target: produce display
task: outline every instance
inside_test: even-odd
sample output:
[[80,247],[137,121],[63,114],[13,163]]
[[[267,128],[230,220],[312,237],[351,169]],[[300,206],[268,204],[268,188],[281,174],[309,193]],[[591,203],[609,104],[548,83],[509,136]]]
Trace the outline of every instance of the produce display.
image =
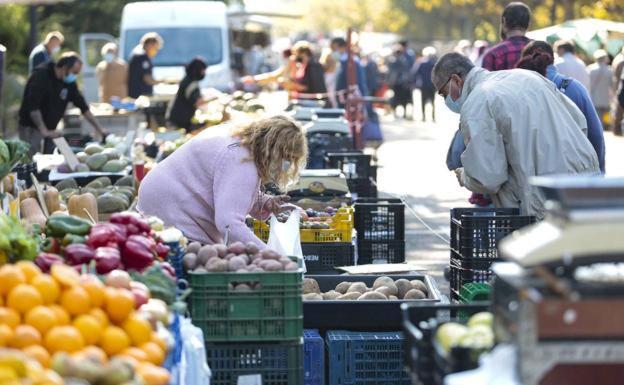
[[480,312],[470,317],[466,325],[455,322],[448,322],[439,326],[435,335],[435,339],[444,354],[448,355],[452,349],[457,347],[470,349],[479,354],[483,352],[488,351],[494,346],[493,319],[493,315],[488,312]]
[[[300,214],[300,229],[328,229],[332,228],[333,216],[337,214],[338,210],[339,209],[329,206],[322,211],[317,211],[311,208],[304,210],[299,210]],[[291,209],[277,214],[277,220],[283,223],[285,223],[293,212]]]
[[245,244],[241,242],[235,242],[228,246],[222,244],[208,245],[202,245],[197,242],[192,242],[187,245],[186,253],[183,258],[184,271],[196,273],[226,272],[247,273],[258,272],[295,271],[299,269],[299,265],[287,257],[283,256],[272,250],[266,249],[261,251],[256,244],[252,243]]
[[136,196],[133,186],[134,181],[132,176],[122,177],[113,184],[110,178],[106,176],[103,176],[95,179],[83,187],[79,187],[75,179],[71,178],[65,179],[57,183],[55,187],[68,210],[69,214],[79,216],[85,218],[89,218],[84,209],[97,221],[97,214],[109,214],[127,210],[133,202]]
[[37,256],[38,248],[38,243],[36,238],[26,232],[17,218],[0,213],[0,265],[16,262],[20,260],[32,260]]
[[427,298],[428,290],[424,282],[420,280],[412,280],[402,279],[394,280],[390,277],[382,276],[375,280],[372,287],[368,288],[364,282],[342,282],[337,285],[335,289],[324,293],[320,290],[318,282],[310,278],[304,278],[303,287],[303,300],[308,301],[337,300],[418,300]]
[[235,91],[232,95],[232,99],[229,103],[229,105],[233,110],[249,113],[257,112],[265,109],[263,105],[258,101],[256,94],[249,92],[245,92],[238,90],[240,91]]
[[36,360],[20,350],[4,348],[0,348],[0,384],[13,385],[29,384],[30,385],[64,385],[65,382],[58,373],[51,369],[46,369]]
[[11,172],[15,165],[25,157],[30,147],[29,143],[19,140],[6,140],[0,139],[0,180],[2,180]]
[[104,145],[96,144],[90,144],[85,147],[83,151],[77,153],[76,156],[80,163],[72,170],[66,162],[57,167],[57,171],[61,173],[84,172],[95,171],[111,173],[116,173],[124,171],[131,163],[130,159],[122,155],[127,149],[123,139],[114,135],[108,135]]

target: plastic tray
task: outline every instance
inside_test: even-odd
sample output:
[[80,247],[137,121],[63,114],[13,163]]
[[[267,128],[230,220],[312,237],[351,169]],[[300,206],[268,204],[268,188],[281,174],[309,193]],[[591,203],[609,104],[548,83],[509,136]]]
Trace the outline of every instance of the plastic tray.
[[377,186],[371,178],[354,178],[350,179],[347,179],[347,184],[352,197],[355,198],[362,198],[366,197],[371,198],[376,198],[378,194]]
[[328,360],[328,369],[329,384],[341,384],[348,385],[365,384],[388,385],[410,385],[410,380],[403,367],[404,363],[403,352],[404,337],[402,332],[363,332],[329,331],[326,336]]
[[307,329],[303,331],[304,339],[304,385],[323,385],[324,383],[325,364],[324,360],[325,356],[324,351],[325,351],[324,340],[319,334],[317,330]]
[[342,170],[345,175],[348,179],[365,178],[369,178],[373,177],[373,172],[371,168],[371,155],[360,153],[362,152],[342,152],[340,153],[327,153],[325,160],[326,166],[327,168],[338,169]]
[[494,259],[498,258],[498,242],[507,235],[534,222],[535,218],[531,216],[519,216],[519,209],[511,208],[494,209],[490,208],[455,208],[450,211],[451,220],[450,225],[450,247],[462,258],[475,258]]
[[405,239],[405,203],[400,199],[370,198],[360,198],[355,201],[354,207],[355,213],[355,228],[358,235],[358,239],[369,241],[392,241]]
[[389,241],[369,241],[357,239],[357,253],[358,257],[357,262],[358,265],[375,263],[401,263],[405,262],[405,240]]
[[[418,279],[423,281],[428,289],[428,298],[414,301],[395,300],[343,301],[303,301],[304,315],[304,328],[324,330],[341,329],[363,331],[393,331],[400,330],[402,326],[402,319],[400,305],[405,302],[420,302],[430,304],[440,302],[442,297],[433,278],[425,274],[415,274],[411,275],[388,275],[395,280],[403,278],[410,280]],[[351,282],[362,281],[370,287],[378,276],[368,275],[351,276],[347,275],[310,275],[306,278],[313,278],[318,282],[320,289],[324,292],[334,289],[339,283],[344,281]],[[433,314],[423,311],[423,319],[429,318]]]
[[207,361],[212,373],[210,380],[210,385],[237,385],[240,376],[260,375],[262,385],[303,385],[303,347],[300,343],[280,344],[258,343],[252,344],[248,343],[242,344],[206,344],[206,351]]
[[491,266],[496,260],[492,260],[479,258],[465,259],[459,258],[456,252],[451,251],[450,268],[450,285],[452,297],[455,300],[459,300],[459,294],[463,286],[469,283],[488,283],[491,279],[493,275],[492,271],[490,270]]
[[301,243],[303,255],[306,265],[307,273],[321,274],[325,273],[336,274],[335,267],[354,265],[354,245],[351,243]]
[[[303,319],[302,312],[302,269],[297,272],[230,273],[188,273],[189,286],[192,290],[189,302],[191,316],[195,325],[201,328],[207,341],[213,342],[236,341],[284,341],[301,340]],[[247,283],[259,284],[260,288],[249,291],[235,291],[230,284]]]

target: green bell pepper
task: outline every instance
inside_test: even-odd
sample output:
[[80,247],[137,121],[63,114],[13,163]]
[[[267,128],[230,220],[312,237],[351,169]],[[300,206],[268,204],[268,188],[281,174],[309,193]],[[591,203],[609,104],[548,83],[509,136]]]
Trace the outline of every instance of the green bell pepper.
[[72,244],[85,244],[86,242],[86,237],[84,236],[68,233],[63,237],[62,241],[62,245],[65,246]]
[[84,219],[74,216],[60,215],[56,215],[49,218],[46,224],[46,234],[50,237],[64,238],[66,234],[71,234],[83,236],[89,233],[91,227],[91,223]]

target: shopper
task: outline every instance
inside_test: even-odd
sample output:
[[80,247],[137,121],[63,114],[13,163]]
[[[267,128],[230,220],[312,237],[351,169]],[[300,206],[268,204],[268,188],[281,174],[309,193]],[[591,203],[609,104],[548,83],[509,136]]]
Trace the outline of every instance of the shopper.
[[322,66],[314,57],[310,45],[307,41],[299,41],[293,47],[293,53],[295,56],[295,60],[298,64],[298,69],[293,83],[291,89],[298,93],[315,94],[324,94],[328,91],[325,84],[324,71]]
[[408,113],[408,106],[413,110],[413,103],[412,90],[410,82],[410,72],[411,68],[401,45],[396,45],[392,55],[388,60],[388,83],[393,92],[393,96],[391,100],[391,104],[394,111],[395,117],[399,117],[398,107],[401,107],[403,113],[402,117],[406,119],[410,119],[414,116]]
[[422,50],[423,58],[417,65],[414,75],[414,81],[420,86],[421,98],[422,119],[423,123],[426,119],[425,107],[427,103],[430,103],[432,108],[432,121],[435,122],[435,87],[432,82],[431,75],[432,70],[436,62],[436,56],[437,52],[434,47],[427,47]]
[[64,42],[64,37],[60,31],[54,31],[47,34],[43,42],[36,46],[29,55],[28,66],[29,76],[35,68],[42,66],[52,61],[52,56],[59,52],[60,52],[61,46]]
[[210,100],[202,98],[200,83],[204,78],[206,73],[207,65],[203,59],[198,57],[190,61],[185,68],[186,75],[180,83],[175,97],[170,104],[166,114],[166,120],[173,127],[190,131],[199,128],[196,123],[193,123],[193,118],[198,107]]
[[507,207],[519,207],[523,215],[535,215],[540,218],[544,215],[544,196],[529,183],[532,176],[562,174],[571,175],[585,173],[597,175],[600,171],[597,156],[586,136],[586,121],[579,109],[575,106],[546,79],[531,71],[517,70],[494,73],[475,67],[469,59],[457,53],[443,55],[433,69],[433,81],[438,92],[451,110],[460,114],[460,125],[466,147],[461,156],[463,167],[455,170],[459,183],[474,192],[489,194],[496,208]]
[[288,197],[261,194],[261,186],[272,182],[284,190],[289,183],[297,179],[300,170],[304,168],[307,155],[307,144],[305,135],[299,125],[286,117],[277,116],[263,119],[241,127],[226,124],[206,130],[185,144],[151,170],[141,184],[138,197],[138,208],[142,213],[159,217],[169,226],[174,226],[182,231],[189,239],[209,244],[222,243],[228,230],[230,241],[252,242],[263,248],[267,246],[245,225],[245,219],[248,214],[260,219],[266,219],[269,213],[275,213]]
[[322,66],[323,66],[325,83],[328,94],[328,96],[331,107],[337,107],[337,101],[335,92],[336,88],[336,81],[339,67],[340,59],[339,54],[335,53],[328,48],[327,47],[322,54],[319,61]]
[[555,51],[557,52],[558,58],[554,64],[558,72],[563,75],[568,76],[579,81],[588,91],[590,88],[590,82],[589,77],[585,63],[575,55],[576,49],[574,43],[570,41],[561,40],[555,43]]
[[56,63],[50,62],[45,66],[36,68],[29,78],[25,87],[21,106],[19,112],[19,134],[21,139],[31,144],[29,156],[39,152],[46,154],[51,154],[55,147],[52,139],[60,137],[61,133],[55,129],[64,115],[69,102],[80,109],[83,115],[103,138],[107,132],[99,125],[90,111],[89,107],[77,86],[76,79],[82,68],[82,61],[76,52],[65,52]]
[[624,67],[624,46],[613,60],[611,66],[613,72],[612,85],[612,89],[614,97],[612,99],[611,108],[612,124],[611,128],[614,135],[622,136],[622,121],[624,113],[624,109],[620,104],[617,97],[622,86],[622,78]]
[[607,52],[601,49],[594,52],[594,58],[596,62],[588,67],[588,71],[590,79],[590,95],[602,124],[606,125],[605,118],[609,112],[613,73],[609,65],[609,57]]
[[96,66],[96,74],[99,85],[99,99],[101,102],[110,103],[112,98],[117,98],[122,99],[128,96],[128,91],[127,87],[128,79],[128,71],[126,63],[118,57],[118,49],[116,43],[107,43],[102,48],[101,52],[103,60]]
[[252,76],[245,76],[241,78],[241,82],[248,84],[252,83],[261,86],[266,86],[274,83],[283,84],[288,82],[295,78],[297,68],[297,64],[290,48],[282,50],[282,62],[278,68],[273,71]]
[[601,122],[588,92],[582,84],[575,79],[559,74],[553,64],[553,49],[549,43],[542,41],[532,41],[527,45],[523,51],[523,56],[517,66],[519,68],[535,71],[546,77],[556,85],[558,89],[572,101],[582,111],[587,123],[587,135],[598,157],[600,168],[603,173],[605,172],[605,145],[603,128]]
[[[336,96],[339,107],[343,107],[346,99],[347,87],[348,53],[347,55],[347,43],[345,39],[341,37],[336,37],[331,40],[330,47],[339,60],[340,64],[338,68],[338,72],[336,82]],[[368,96],[369,92],[366,81],[366,75],[365,70],[357,56],[353,52],[352,57],[355,70],[357,89],[357,93],[361,96]]]
[[141,39],[140,44],[135,47],[130,57],[129,63],[128,86],[128,93],[130,97],[137,98],[142,95],[149,96],[153,95],[153,86],[161,82],[154,79],[152,72],[153,66],[152,59],[157,55],[158,51],[162,48],[163,42],[162,38],[155,32],[151,32],[144,35]]
[[531,40],[525,36],[530,24],[531,14],[530,8],[525,4],[521,2],[512,2],[506,6],[501,17],[500,31],[502,42],[494,46],[485,53],[482,60],[482,68],[491,71],[507,70],[514,68],[521,55],[522,48]]

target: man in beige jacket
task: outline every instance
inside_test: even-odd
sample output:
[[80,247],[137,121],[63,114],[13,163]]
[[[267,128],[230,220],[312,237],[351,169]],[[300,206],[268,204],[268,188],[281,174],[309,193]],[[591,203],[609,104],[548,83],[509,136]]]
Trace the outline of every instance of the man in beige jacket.
[[101,102],[110,103],[112,97],[117,97],[122,99],[128,96],[127,86],[128,72],[126,63],[117,56],[117,45],[113,43],[108,43],[103,46],[101,51],[103,59],[96,67],[96,74],[99,85],[99,99]]

